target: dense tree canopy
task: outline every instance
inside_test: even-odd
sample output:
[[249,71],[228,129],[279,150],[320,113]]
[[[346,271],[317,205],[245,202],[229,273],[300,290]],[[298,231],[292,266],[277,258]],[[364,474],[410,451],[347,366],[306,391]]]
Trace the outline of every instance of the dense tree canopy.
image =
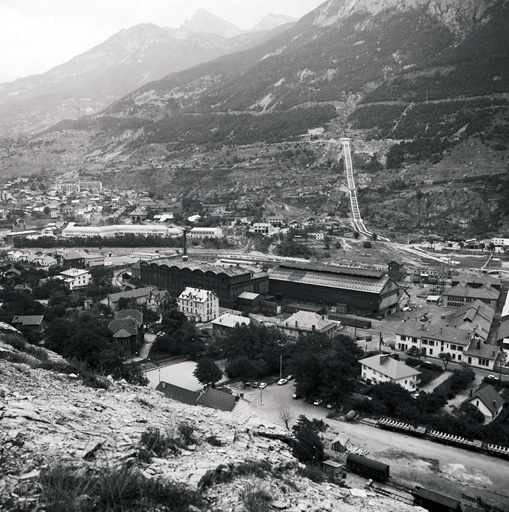
[[357,360],[363,353],[352,338],[342,334],[332,339],[323,334],[316,333],[305,336],[301,336],[293,348],[290,363],[290,372],[295,375],[297,386],[297,392],[307,398],[319,396],[328,401],[335,402],[341,401],[346,395],[353,391],[360,367]]
[[279,371],[281,355],[285,362],[289,354],[290,346],[284,335],[280,331],[274,327],[268,327],[261,325],[255,325],[253,322],[248,325],[239,325],[232,329],[231,332],[217,340],[216,344],[221,353],[228,361],[232,361],[242,358],[247,358],[254,364],[260,376],[274,374]]

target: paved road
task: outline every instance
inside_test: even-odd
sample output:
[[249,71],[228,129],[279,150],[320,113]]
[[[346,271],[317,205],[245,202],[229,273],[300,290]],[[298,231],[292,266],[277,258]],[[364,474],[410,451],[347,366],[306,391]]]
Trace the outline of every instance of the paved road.
[[[390,464],[392,478],[408,486],[421,485],[460,499],[462,494],[474,497],[480,496],[487,502],[509,511],[509,463],[502,459],[491,457],[478,453],[371,427],[366,425],[325,419],[329,410],[321,406],[317,407],[300,400],[292,400],[294,386],[290,383],[284,386],[271,385],[262,391],[246,388],[244,398],[235,409],[235,414],[244,417],[255,416],[267,422],[284,425],[280,411],[284,407],[291,415],[290,425],[294,423],[299,415],[303,414],[310,418],[323,418],[336,433],[345,433],[350,437],[350,441],[377,460]],[[243,390],[240,384],[236,389]]]

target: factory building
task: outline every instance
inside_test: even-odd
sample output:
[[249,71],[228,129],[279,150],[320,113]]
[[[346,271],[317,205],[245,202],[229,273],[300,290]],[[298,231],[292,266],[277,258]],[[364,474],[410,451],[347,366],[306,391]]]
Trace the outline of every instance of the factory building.
[[173,260],[163,259],[162,260],[144,261],[140,262],[140,279],[143,284],[152,286],[169,291],[173,295],[179,296],[187,287],[213,291],[219,299],[220,307],[232,307],[238,296],[245,292],[260,294],[268,294],[269,282],[267,272],[256,272],[239,267],[222,267],[204,263],[186,262],[181,262]]
[[339,306],[351,313],[369,316],[380,316],[384,317],[397,311],[400,294],[400,290],[397,284],[381,271],[355,268],[346,268],[294,263],[284,263],[269,273],[269,292],[279,300],[286,301],[296,301],[321,304],[332,306]]

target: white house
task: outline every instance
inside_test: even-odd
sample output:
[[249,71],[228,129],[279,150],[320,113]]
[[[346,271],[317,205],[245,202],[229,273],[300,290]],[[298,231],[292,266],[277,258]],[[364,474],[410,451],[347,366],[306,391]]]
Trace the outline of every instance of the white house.
[[81,269],[72,268],[67,270],[60,272],[59,276],[63,279],[66,286],[71,291],[75,289],[84,287],[88,286],[91,280],[91,275],[88,271]]
[[236,327],[244,325],[248,326],[251,322],[251,318],[228,313],[223,313],[221,316],[212,321],[213,334],[222,334],[227,333]]
[[189,287],[186,287],[177,299],[178,308],[180,312],[184,313],[187,317],[197,322],[208,322],[213,320],[219,316],[219,300],[217,296],[213,291]]
[[340,323],[328,319],[323,316],[313,312],[303,311],[298,311],[285,320],[281,321],[276,327],[288,336],[292,338],[297,338],[301,335],[305,335],[313,333],[321,333],[326,335],[330,338],[336,337],[340,330]]
[[400,361],[394,359],[388,354],[378,354],[359,361],[361,365],[361,374],[363,379],[375,384],[390,382],[398,384],[410,392],[415,391],[417,385],[420,381],[420,372]]
[[466,363],[471,366],[492,370],[500,350],[496,345],[488,344],[482,335],[482,331],[476,324],[473,330],[468,330],[463,328],[429,324],[425,323],[421,324],[410,321],[401,324],[396,330],[396,349],[404,352],[414,347],[420,349],[424,356],[438,358],[440,353],[449,353],[453,361]]
[[223,236],[222,229],[218,227],[195,227],[190,230],[188,234],[189,238],[203,238],[205,237],[220,238]]

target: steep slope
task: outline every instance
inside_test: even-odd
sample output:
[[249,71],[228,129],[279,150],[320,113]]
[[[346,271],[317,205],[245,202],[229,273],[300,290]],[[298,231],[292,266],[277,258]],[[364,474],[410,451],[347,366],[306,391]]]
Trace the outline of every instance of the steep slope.
[[[319,511],[416,512],[424,510],[367,492],[357,498],[349,489],[326,483],[315,483],[299,474],[299,466],[288,445],[277,439],[263,438],[264,432],[286,437],[288,432],[274,425],[264,426],[262,421],[255,418],[247,419],[197,406],[189,406],[169,399],[157,391],[107,380],[108,385],[101,388],[84,387],[79,376],[40,369],[36,358],[20,352],[0,339],[0,509],[36,512],[44,510],[137,510],[141,512],[169,510],[196,511],[220,511],[243,510],[246,497],[263,491],[277,509]],[[142,440],[171,439],[173,448],[164,455],[155,443],[148,447]],[[48,353],[55,369],[64,366],[55,354]],[[361,485],[366,479],[353,476],[356,485]],[[151,491],[145,495],[140,486]]]
[[242,34],[240,30],[217,30],[213,28],[222,21],[199,12],[193,20],[179,29],[159,27],[153,24],[144,24],[125,29],[83,54],[42,74],[20,79],[10,83],[0,84],[0,135],[38,130],[66,118],[71,119],[96,112],[115,100],[149,82],[158,79],[172,72],[176,72],[242,48],[263,36],[263,32]]
[[[231,146],[302,141],[314,159],[304,159],[305,169],[300,169],[300,159],[288,172],[305,174],[321,183],[333,180],[320,165],[335,161],[339,155],[333,140],[343,136],[352,136],[354,150],[375,160],[359,168],[361,188],[365,188],[365,198],[376,203],[367,214],[371,223],[387,229],[444,229],[444,223],[431,213],[437,204],[445,216],[447,229],[458,222],[466,229],[483,230],[502,221],[499,207],[503,180],[495,178],[482,197],[479,187],[466,179],[505,173],[509,134],[509,31],[509,3],[502,0],[329,0],[294,24],[251,47],[151,82],[128,94],[98,114],[53,127],[44,137],[73,140],[78,132],[91,141],[81,167],[86,171],[103,172],[103,180],[119,178],[107,171],[122,172],[123,183],[159,183],[178,193],[200,193],[224,185],[206,165],[200,168],[193,153],[199,144],[198,154]],[[227,149],[219,160],[230,187],[251,192],[247,184],[251,177],[228,158]],[[267,195],[275,185],[291,187],[292,182],[272,160],[261,180]],[[473,192],[460,215],[457,211],[458,200],[442,190],[458,184]],[[405,182],[407,200],[419,191],[428,195],[425,207],[402,199],[400,182]],[[174,172],[180,167],[197,170],[191,191],[183,173]],[[340,208],[332,201],[339,197],[323,188],[320,193],[327,194],[326,212]],[[465,218],[470,204],[475,208],[475,223]],[[483,145],[474,156],[468,148],[476,142]],[[302,140],[309,130],[319,128],[320,136],[314,135]],[[387,201],[386,189],[394,181],[393,196]],[[15,159],[8,166],[15,168]]]

